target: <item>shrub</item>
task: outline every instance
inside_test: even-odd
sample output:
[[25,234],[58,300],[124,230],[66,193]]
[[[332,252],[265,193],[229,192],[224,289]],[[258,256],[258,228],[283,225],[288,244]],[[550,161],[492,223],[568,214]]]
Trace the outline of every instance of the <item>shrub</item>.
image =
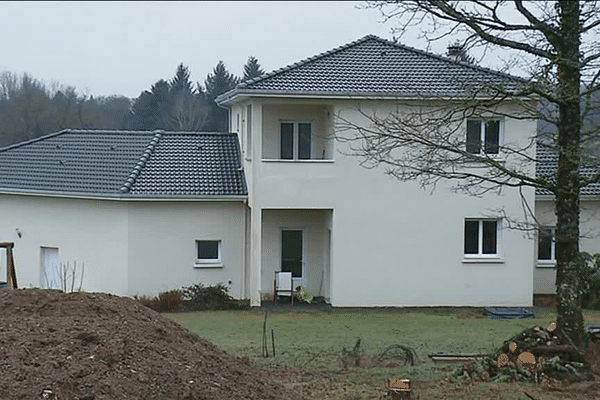
[[183,311],[183,300],[182,291],[178,289],[175,289],[164,292],[160,292],[158,296],[148,296],[144,295],[140,296],[134,296],[141,304],[158,312],[176,312]]
[[182,288],[182,292],[183,298],[186,304],[186,309],[190,311],[209,310],[238,309],[250,309],[250,300],[236,300],[228,294],[228,288],[220,283],[213,286],[204,286],[201,282],[194,285]]
[[175,312],[182,311],[182,305],[183,295],[181,290],[177,289],[175,289],[168,291],[159,293],[158,297],[155,302],[155,310],[159,312]]
[[246,310],[251,308],[250,299],[236,300],[228,294],[228,288],[222,284],[206,287],[200,283],[194,285],[159,293],[159,295],[153,297],[144,295],[135,297],[141,304],[158,312],[173,312],[190,311],[213,310]]
[[140,296],[136,295],[133,297],[143,305],[149,308],[153,308],[153,304],[156,300],[156,297],[146,296],[147,295],[142,295]]

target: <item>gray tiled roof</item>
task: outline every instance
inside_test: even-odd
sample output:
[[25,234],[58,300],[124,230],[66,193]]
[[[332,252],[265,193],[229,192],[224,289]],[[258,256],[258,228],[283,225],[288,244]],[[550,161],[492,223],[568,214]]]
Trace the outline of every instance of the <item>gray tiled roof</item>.
[[511,90],[515,90],[523,84],[518,78],[463,62],[458,62],[369,35],[361,39],[251,80],[240,83],[235,89],[218,97],[217,102],[224,103],[231,98],[241,94],[268,94],[342,96],[393,96],[398,97],[439,96],[452,97],[461,95],[467,89],[487,87],[491,84],[500,84]]
[[66,130],[0,149],[0,191],[43,193],[61,193],[110,197],[174,197],[246,196],[247,192],[244,174],[241,167],[238,141],[236,134],[193,132],[77,130]]
[[[547,180],[554,181],[557,167],[558,155],[551,147],[543,144],[538,144],[536,152],[537,153],[536,176],[545,177]],[[592,183],[580,189],[580,195],[585,196],[600,196],[600,183]],[[592,176],[597,171],[597,167],[586,166],[582,166],[579,171],[581,176]],[[552,193],[546,189],[536,188],[536,195],[552,196]]]

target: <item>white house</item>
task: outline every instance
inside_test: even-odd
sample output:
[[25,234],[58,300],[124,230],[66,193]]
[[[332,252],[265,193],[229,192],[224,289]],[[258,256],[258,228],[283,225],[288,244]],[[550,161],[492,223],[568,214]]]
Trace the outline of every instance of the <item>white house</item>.
[[[517,230],[509,229],[505,216],[523,216],[522,202],[535,203],[534,189],[507,189],[474,198],[454,192],[449,184],[439,184],[432,193],[415,182],[399,182],[377,169],[366,169],[352,153],[349,143],[334,139],[337,120],[343,119],[359,125],[369,124],[364,114],[386,114],[416,106],[427,108],[430,101],[452,101],[460,97],[466,82],[513,82],[507,75],[430,54],[371,36],[367,37],[246,82],[217,98],[219,104],[230,109],[230,133],[65,131],[0,150],[0,241],[14,241],[19,285],[50,287],[56,279],[52,265],[59,261],[85,263],[83,289],[131,295],[150,294],[199,282],[228,284],[234,297],[251,298],[253,306],[273,296],[275,271],[292,271],[295,282],[336,306],[528,306],[547,280],[537,263],[538,243]],[[480,144],[527,143],[536,133],[536,122],[512,117],[521,114],[520,104],[504,102],[488,117],[466,120],[460,125],[466,138],[467,126],[480,128]]]
[[[478,82],[510,83],[510,78],[492,71],[432,55],[371,36],[362,39],[244,83],[216,100],[230,109],[230,129],[240,137],[249,192],[250,236],[247,265],[247,293],[255,304],[273,292],[273,272],[281,269],[293,271],[297,283],[326,298],[335,306],[518,305],[528,305],[532,303],[534,242],[524,238],[522,232],[508,229],[502,215],[522,215],[522,199],[516,190],[507,189],[500,194],[489,193],[481,197],[469,197],[450,192],[449,187],[440,184],[433,195],[415,183],[401,183],[388,177],[380,169],[368,170],[359,165],[359,159],[346,155],[352,152],[348,144],[333,139],[336,120],[342,119],[359,125],[370,123],[362,114],[376,113],[383,115],[417,105],[427,108],[427,101],[452,101],[460,98],[466,85]],[[519,105],[507,102],[499,107],[506,117],[485,120],[495,127],[495,132],[482,132],[481,138],[514,143],[527,143],[536,133],[536,122],[509,117],[520,113]],[[523,198],[533,205],[534,189],[523,189]],[[471,122],[484,126],[481,120]]]

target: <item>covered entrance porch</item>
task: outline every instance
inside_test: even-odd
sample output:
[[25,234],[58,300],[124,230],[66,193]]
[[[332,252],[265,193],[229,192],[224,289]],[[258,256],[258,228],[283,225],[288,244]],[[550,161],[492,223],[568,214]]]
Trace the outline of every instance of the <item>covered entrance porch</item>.
[[261,252],[260,287],[261,301],[270,300],[274,298],[275,287],[274,283],[275,271],[286,271],[292,273],[293,288],[303,284],[315,297],[321,297],[328,301],[330,296],[331,238],[331,231],[333,210],[327,209],[262,209],[261,239]]

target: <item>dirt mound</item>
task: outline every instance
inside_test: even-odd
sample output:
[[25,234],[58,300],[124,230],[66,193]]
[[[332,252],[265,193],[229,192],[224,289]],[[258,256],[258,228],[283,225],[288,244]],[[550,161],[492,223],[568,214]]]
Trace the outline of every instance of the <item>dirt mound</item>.
[[298,399],[297,395],[285,388],[278,382],[267,379],[239,358],[229,355],[168,319],[131,299],[103,294],[75,293],[31,289],[27,290],[0,290],[0,399],[71,399],[88,400],[111,399],[282,399]]

